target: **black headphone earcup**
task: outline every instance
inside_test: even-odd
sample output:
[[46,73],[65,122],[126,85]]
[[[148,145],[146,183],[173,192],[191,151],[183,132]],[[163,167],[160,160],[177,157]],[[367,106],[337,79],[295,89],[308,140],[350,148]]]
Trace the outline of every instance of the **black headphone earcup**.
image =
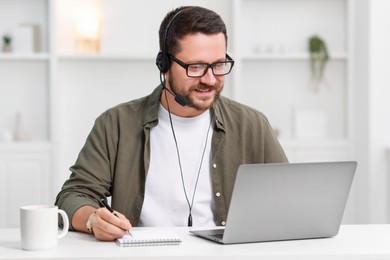
[[161,52],[159,52],[156,58],[156,65],[160,71],[162,73],[166,73],[169,69],[170,65],[170,61],[168,57],[168,55],[165,55]]
[[163,68],[162,56],[162,52],[159,52],[156,57],[156,65],[160,71],[161,72]]

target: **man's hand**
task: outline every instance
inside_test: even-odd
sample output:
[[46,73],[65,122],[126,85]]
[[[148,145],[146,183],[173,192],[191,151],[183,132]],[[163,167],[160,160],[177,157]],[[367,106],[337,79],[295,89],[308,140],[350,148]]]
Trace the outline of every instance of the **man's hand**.
[[115,215],[105,208],[98,208],[92,221],[92,229],[95,236],[98,240],[109,241],[115,240],[117,238],[123,237],[132,227],[128,219],[122,214],[118,212],[115,212]]
[[95,211],[91,224],[92,232],[96,238],[96,239],[104,241],[112,241],[125,235],[132,227],[129,221],[124,215],[120,213],[115,211],[115,215],[105,208],[101,208],[97,209],[90,206],[85,206],[78,209],[73,216],[72,221],[72,227],[78,231],[89,233],[92,233],[86,229],[86,224],[90,215]]

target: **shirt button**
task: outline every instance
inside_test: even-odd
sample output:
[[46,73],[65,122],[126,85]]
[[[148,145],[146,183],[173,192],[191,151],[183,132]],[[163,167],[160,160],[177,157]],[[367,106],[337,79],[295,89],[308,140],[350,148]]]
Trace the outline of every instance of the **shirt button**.
[[225,220],[224,222],[223,220],[221,223],[222,226],[225,226],[226,224]]
[[220,192],[218,192],[214,195],[216,195],[216,197],[220,197],[221,196]]
[[215,169],[216,167],[217,169],[217,165],[214,163],[212,167]]

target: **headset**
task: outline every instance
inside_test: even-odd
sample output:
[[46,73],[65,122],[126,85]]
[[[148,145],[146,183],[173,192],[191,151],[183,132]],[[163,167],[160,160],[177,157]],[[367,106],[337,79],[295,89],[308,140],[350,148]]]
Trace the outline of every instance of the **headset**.
[[168,23],[163,33],[162,43],[161,50],[157,55],[156,60],[156,64],[160,72],[160,81],[164,89],[170,93],[174,98],[176,102],[182,106],[186,106],[187,104],[187,99],[183,96],[179,95],[175,93],[171,90],[167,88],[166,89],[165,78],[164,73],[168,72],[168,71],[170,67],[170,60],[169,56],[167,52],[167,47],[166,47],[168,31],[169,31],[171,25],[178,15],[187,8],[183,8],[183,9],[178,11],[172,18]]
[[[170,59],[166,48],[167,36],[171,25],[178,15],[187,8],[183,8],[183,9],[177,12],[168,23],[163,33],[162,43],[161,50],[157,55],[156,60],[156,64],[160,72],[160,80],[162,85],[164,89],[174,96],[175,101],[181,105],[186,106],[187,102],[186,98],[183,96],[175,94],[173,91],[167,88],[166,89],[164,73],[168,72],[170,65]],[[203,160],[205,153],[208,141],[209,132],[212,127],[212,123],[211,121],[207,131],[206,142],[203,150],[201,162],[198,170],[196,182],[192,196],[191,203],[184,183],[183,169],[182,168],[180,155],[177,141],[176,136],[173,125],[172,120],[171,114],[168,101],[167,101],[169,117],[172,132],[175,143],[178,160],[180,171],[181,178],[186,201],[188,205],[189,211],[188,222],[188,226],[191,227],[193,223],[192,214],[192,209],[195,195],[202,166]]]
[[169,22],[166,27],[163,34],[162,42],[162,46],[161,50],[157,55],[156,60],[156,64],[161,73],[165,73],[169,70],[170,66],[170,60],[169,56],[167,52],[166,46],[167,42],[167,36],[171,25],[176,18],[180,13],[186,9],[187,8],[184,8],[176,13]]

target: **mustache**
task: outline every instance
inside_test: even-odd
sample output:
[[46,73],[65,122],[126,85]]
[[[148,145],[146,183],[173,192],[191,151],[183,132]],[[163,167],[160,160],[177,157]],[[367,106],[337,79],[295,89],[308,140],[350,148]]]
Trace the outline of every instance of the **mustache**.
[[214,85],[203,84],[205,83],[199,83],[197,86],[191,87],[191,90],[196,90],[211,89],[209,90],[215,89],[218,87]]

